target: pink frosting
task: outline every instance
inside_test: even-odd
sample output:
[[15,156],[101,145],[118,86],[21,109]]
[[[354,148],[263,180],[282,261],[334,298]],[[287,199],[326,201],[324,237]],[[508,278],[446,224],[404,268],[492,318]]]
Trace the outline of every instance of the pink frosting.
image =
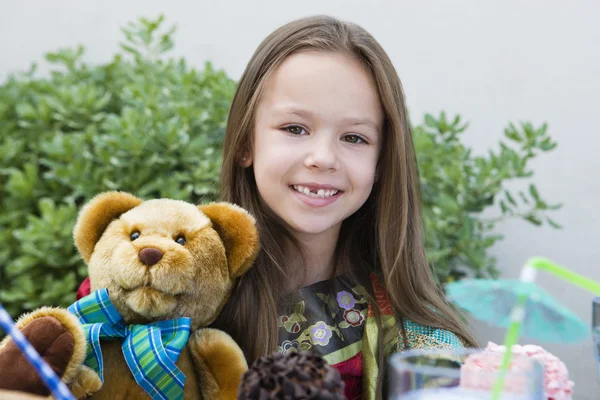
[[[544,367],[545,377],[544,375],[545,393],[548,400],[570,400],[572,395],[574,383],[569,379],[567,367],[560,359],[539,346],[535,345],[514,345],[512,349],[513,357],[509,370],[516,374],[509,374],[505,384],[505,390],[518,393],[523,391],[526,384],[526,375],[519,375],[517,371],[527,369],[526,358],[532,358],[538,360]],[[494,374],[483,373],[496,371],[500,368],[506,347],[489,342],[484,351],[468,356],[461,368],[461,387],[483,390],[490,390],[493,385],[495,378]]]

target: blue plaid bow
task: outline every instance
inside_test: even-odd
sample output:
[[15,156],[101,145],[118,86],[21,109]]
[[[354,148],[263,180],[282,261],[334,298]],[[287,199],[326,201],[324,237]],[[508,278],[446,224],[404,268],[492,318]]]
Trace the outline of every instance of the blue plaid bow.
[[102,382],[104,382],[103,369],[103,361],[100,344],[100,339],[123,339],[122,350],[126,361],[137,383],[154,399],[170,400],[183,398],[183,389],[185,381],[185,376],[175,364],[188,339],[190,330],[190,318],[182,318],[157,322],[146,325],[125,325],[122,318],[109,298],[107,289],[101,289],[72,304],[68,309],[72,313],[77,316],[83,325],[88,344],[85,364],[97,372]]

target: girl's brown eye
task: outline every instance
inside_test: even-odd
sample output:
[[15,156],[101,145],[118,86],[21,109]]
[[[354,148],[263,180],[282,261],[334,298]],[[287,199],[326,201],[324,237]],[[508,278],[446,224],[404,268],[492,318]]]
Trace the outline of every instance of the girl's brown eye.
[[186,241],[185,237],[182,235],[180,235],[175,239],[176,243],[177,243],[183,246],[184,244],[185,246]]
[[139,231],[136,231],[132,232],[130,236],[130,240],[133,241],[140,237],[140,233]]
[[357,135],[347,135],[343,138],[346,142],[355,144],[360,143],[365,141],[360,137]]
[[285,128],[287,131],[294,135],[301,135],[305,129],[300,126],[294,125],[293,125]]

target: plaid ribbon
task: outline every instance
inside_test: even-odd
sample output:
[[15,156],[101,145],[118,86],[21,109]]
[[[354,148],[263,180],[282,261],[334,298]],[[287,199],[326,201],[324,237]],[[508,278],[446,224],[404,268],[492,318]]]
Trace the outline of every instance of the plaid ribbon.
[[102,382],[104,382],[103,369],[103,360],[101,352],[100,339],[123,339],[122,350],[126,361],[136,381],[152,399],[162,399],[167,400],[182,399],[185,376],[175,364],[181,351],[187,342],[190,330],[190,318],[182,318],[157,322],[146,325],[125,325],[122,318],[109,298],[107,289],[101,289],[73,303],[68,309],[72,313],[77,316],[83,325],[85,334],[88,341],[88,346],[85,364],[97,372]]

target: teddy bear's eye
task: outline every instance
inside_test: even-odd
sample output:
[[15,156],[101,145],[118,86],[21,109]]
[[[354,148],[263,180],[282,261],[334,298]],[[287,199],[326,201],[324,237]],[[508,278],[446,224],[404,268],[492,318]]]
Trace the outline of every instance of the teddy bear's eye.
[[186,241],[185,237],[182,235],[178,235],[180,236],[177,236],[175,240],[178,244],[183,245],[185,245]]
[[130,237],[131,241],[133,241],[139,238],[140,236],[140,235],[139,231],[135,231],[131,233]]

